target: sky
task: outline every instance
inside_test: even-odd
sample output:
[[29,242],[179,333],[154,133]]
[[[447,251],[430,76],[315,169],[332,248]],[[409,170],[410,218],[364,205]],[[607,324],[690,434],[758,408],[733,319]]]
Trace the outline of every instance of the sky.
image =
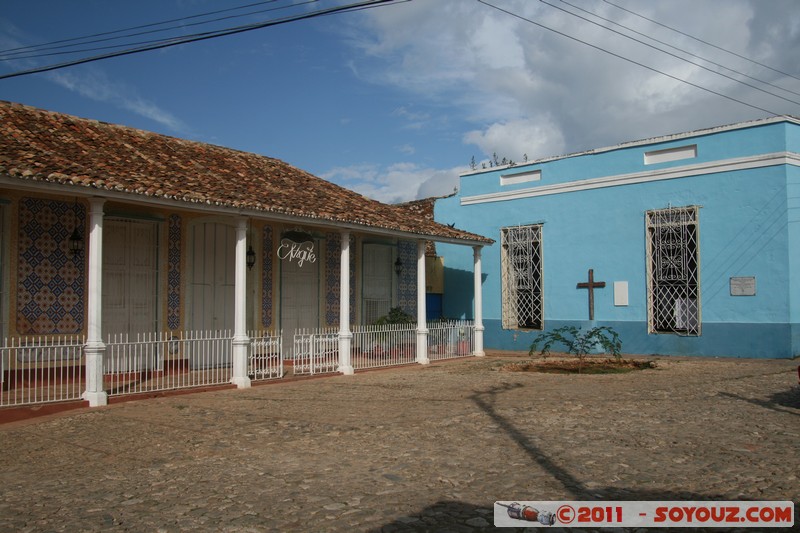
[[[0,80],[0,99],[270,156],[375,199],[392,203],[452,194],[473,160],[479,169],[496,158],[520,162],[782,114],[800,115],[800,1],[784,0],[411,0],[360,11],[312,18],[188,44]],[[181,21],[136,31],[175,27],[171,31],[82,45],[87,48],[208,31],[348,4],[356,0],[236,0],[140,0],[133,2],[98,0],[0,0],[0,75],[102,53],[94,50],[46,57],[13,49],[177,19]],[[209,23],[210,18],[229,17],[263,11]],[[204,18],[196,15],[227,10]]]

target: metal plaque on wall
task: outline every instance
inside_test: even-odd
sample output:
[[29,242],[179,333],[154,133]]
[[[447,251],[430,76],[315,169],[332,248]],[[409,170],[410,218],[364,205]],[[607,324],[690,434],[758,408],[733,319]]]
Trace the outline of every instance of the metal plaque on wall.
[[730,292],[731,296],[754,296],[756,293],[756,277],[730,277]]

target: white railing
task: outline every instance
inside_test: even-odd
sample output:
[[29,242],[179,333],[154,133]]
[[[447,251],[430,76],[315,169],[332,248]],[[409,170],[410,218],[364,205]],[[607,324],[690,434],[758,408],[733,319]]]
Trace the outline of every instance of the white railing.
[[250,346],[248,366],[248,375],[253,380],[264,380],[282,378],[284,369],[283,365],[282,332],[266,331],[249,332],[250,342]]
[[295,332],[293,352],[293,372],[297,375],[307,375],[337,372],[339,360],[338,331],[333,329],[304,330],[300,329]]
[[[225,384],[229,383],[232,376],[232,331],[200,331],[190,332],[108,336],[104,359],[104,387],[110,396]],[[85,389],[85,373],[83,355],[85,337],[48,337],[9,338],[0,349],[0,407],[72,400],[79,400]],[[353,330],[351,364],[355,370],[411,364],[416,361],[416,324],[377,326],[355,326]],[[298,330],[294,336],[292,360],[295,375],[337,372],[339,365],[339,345],[338,330],[330,329]],[[430,360],[470,356],[474,351],[474,325],[470,320],[428,323],[428,356]],[[284,354],[281,331],[250,332],[248,374],[252,380],[278,379],[284,377]]]
[[[352,326],[351,363],[354,370],[403,365],[415,363],[417,359],[417,337],[416,324],[365,325]],[[310,330],[298,331],[294,338],[295,374],[309,374],[336,371],[338,366],[338,332],[332,330]],[[437,360],[471,356],[474,352],[474,323],[470,321],[445,321],[428,323],[428,355],[430,360]]]
[[0,407],[74,400],[79,400],[85,389],[85,374],[82,359],[85,337],[64,336],[62,337],[27,337],[6,339],[0,350],[0,384],[3,388],[0,392]]
[[117,395],[225,384],[230,382],[232,374],[232,333],[228,331],[194,331],[190,332],[141,334],[131,338],[128,334],[110,335],[107,341],[104,362],[104,386],[110,395]]
[[371,368],[394,366],[413,363],[416,361],[416,324],[391,324],[382,325],[354,326],[351,355],[351,364],[355,370]]
[[460,357],[465,357],[473,355],[475,348],[475,327],[472,321],[459,321],[428,322],[428,360],[437,360]]

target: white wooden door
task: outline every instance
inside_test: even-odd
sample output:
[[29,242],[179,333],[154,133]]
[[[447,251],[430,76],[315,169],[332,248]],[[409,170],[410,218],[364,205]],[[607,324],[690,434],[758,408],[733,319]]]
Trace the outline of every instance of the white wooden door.
[[157,287],[158,227],[156,222],[106,218],[104,222],[102,301],[102,323],[104,332],[111,335],[124,334],[134,337],[138,334],[157,332]]
[[362,315],[364,324],[372,324],[379,318],[388,314],[391,307],[392,297],[393,271],[393,246],[378,244],[365,244],[363,248],[363,311]]
[[[190,287],[188,321],[188,329],[193,336],[221,338],[231,337],[234,327],[235,287],[235,247],[236,239],[234,227],[219,223],[205,222],[192,225],[190,229],[190,257],[188,266]],[[212,342],[197,342],[187,344],[184,354],[189,360],[190,368],[205,368],[231,366],[231,343],[224,340]]]
[[[280,326],[283,331],[285,348],[291,345],[294,334],[297,329],[307,329],[319,327],[320,287],[320,260],[313,263],[306,261],[300,265],[298,261],[288,259],[280,260],[281,276],[281,289]],[[315,242],[315,248],[319,249],[318,242]]]
[[188,267],[191,298],[188,320],[188,329],[192,331],[232,331],[234,327],[235,265],[235,229],[231,226],[217,223],[207,222],[193,225],[190,231],[190,240],[191,254]]
[[[143,340],[145,335],[152,335],[158,332],[157,308],[158,296],[158,226],[156,222],[108,218],[104,220],[102,300],[102,325],[104,333],[119,341],[132,341]],[[118,348],[109,355],[105,363],[105,372],[128,372],[157,367],[160,363],[160,354]]]

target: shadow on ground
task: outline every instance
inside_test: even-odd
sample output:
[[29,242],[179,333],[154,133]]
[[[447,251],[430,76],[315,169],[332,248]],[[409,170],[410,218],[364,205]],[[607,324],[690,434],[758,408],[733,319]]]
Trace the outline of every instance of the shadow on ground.
[[800,416],[800,412],[793,411],[793,409],[800,409],[800,386],[795,386],[790,389],[773,394],[766,400],[759,400],[725,392],[717,393],[721,396],[745,402],[778,412]]
[[[699,494],[686,491],[667,491],[617,487],[596,487],[588,488],[560,465],[553,461],[537,443],[535,438],[520,431],[514,424],[498,413],[493,406],[498,395],[523,386],[519,384],[508,384],[475,393],[468,397],[508,435],[528,456],[532,461],[555,478],[564,488],[565,493],[570,495],[569,499],[589,501],[605,500],[616,501],[727,501],[729,497],[719,494]],[[494,531],[494,500],[482,506],[460,501],[440,501],[418,512],[393,521],[370,531],[374,533],[413,532],[463,532]],[[766,408],[793,407],[800,405],[800,389],[794,387],[791,391],[774,395],[767,401],[760,401],[725,393],[720,394],[759,405]],[[544,527],[552,531],[578,531],[583,532],[608,530],[601,528]],[[685,528],[647,528],[647,531],[679,531]],[[746,531],[742,528],[715,528],[714,532],[735,531]],[[800,506],[795,507],[795,523],[800,522]],[[505,531],[525,531],[526,527],[501,529]],[[642,530],[640,528],[619,528],[624,531]]]
[[[401,518],[369,531],[369,533],[472,533],[493,531],[512,532],[558,531],[586,533],[611,531],[662,532],[699,531],[704,530],[697,528],[624,528],[560,527],[556,524],[552,527],[532,523],[528,526],[495,528],[493,502],[489,502],[485,507],[459,501],[440,501],[416,513]],[[697,501],[726,500],[720,496],[650,491],[630,492],[625,498],[607,498],[611,500],[674,501]],[[733,528],[715,527],[708,530],[720,533],[734,531],[749,532],[758,528]],[[794,521],[798,523],[798,511],[796,507]]]

